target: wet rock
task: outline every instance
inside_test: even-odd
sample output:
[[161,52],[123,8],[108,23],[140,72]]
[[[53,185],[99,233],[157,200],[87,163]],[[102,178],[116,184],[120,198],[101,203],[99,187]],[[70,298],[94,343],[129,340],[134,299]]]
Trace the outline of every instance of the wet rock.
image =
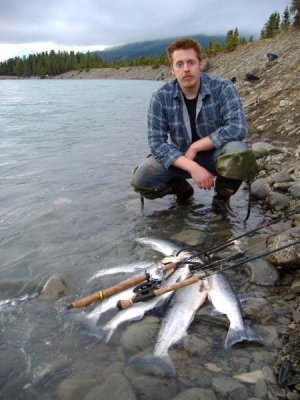
[[205,363],[204,366],[206,369],[212,372],[219,373],[217,372],[222,372],[222,368],[218,367],[216,364],[210,363]]
[[266,199],[266,203],[271,210],[278,211],[286,210],[289,207],[290,203],[288,196],[287,196],[284,194],[276,192],[271,192],[267,195]]
[[254,396],[258,398],[258,399],[262,399],[266,398],[267,393],[268,389],[265,381],[263,378],[259,378],[255,383],[254,390],[253,389]]
[[159,322],[159,318],[154,316],[148,316],[138,323],[129,325],[122,335],[121,340],[121,344],[124,350],[131,353],[137,353],[143,350],[148,347],[150,350],[154,346]]
[[273,264],[267,260],[260,258],[262,259],[255,260],[247,263],[247,267],[251,274],[250,281],[256,284],[261,285],[268,286],[272,286],[278,283],[280,278],[280,275],[277,268]]
[[[294,245],[282,250],[276,252],[269,255],[268,258],[272,263],[277,264],[283,266],[294,266],[300,264],[300,244]],[[298,226],[286,231],[280,234],[270,237],[267,242],[268,249],[271,250],[277,249],[285,244],[288,244],[300,239],[300,227]]]
[[186,229],[176,234],[172,235],[171,240],[184,243],[191,246],[201,245],[205,240],[206,236],[204,232],[198,230],[190,229]]
[[294,184],[289,188],[289,193],[293,198],[298,199],[300,198],[300,183],[298,182]]
[[212,378],[212,386],[214,390],[218,393],[223,396],[227,396],[232,392],[238,389],[242,389],[246,387],[241,383],[234,379],[228,376],[219,374],[218,376]]
[[[147,376],[140,376],[133,379],[132,384],[135,389],[137,393],[137,398],[145,400],[154,400],[152,399],[161,400],[169,399],[174,397],[177,391],[177,385],[174,380],[165,379],[161,379],[153,377]],[[118,400],[126,398],[122,393]],[[108,399],[112,397],[107,396]]]
[[263,371],[259,370],[255,370],[247,373],[245,373],[233,375],[233,378],[239,381],[240,382],[246,383],[250,383],[252,384],[256,383],[258,379],[264,379],[264,375]]
[[215,394],[212,390],[200,388],[191,388],[186,390],[185,390],[180,393],[176,396],[171,399],[172,400],[217,400],[217,398]]
[[177,373],[179,377],[179,382],[186,386],[206,388],[211,388],[212,384],[212,374],[205,369],[201,366],[190,363],[187,366],[187,362],[183,367],[181,362],[177,367]]
[[96,386],[84,397],[84,400],[108,400],[106,399],[115,400],[125,399],[132,400],[136,400],[135,394],[128,380],[121,374],[114,374],[109,376],[104,384]]
[[75,398],[82,398],[89,392],[90,388],[95,386],[95,380],[93,379],[76,375],[76,376],[70,378],[65,380],[59,385],[58,390],[58,398],[61,400],[72,400]]
[[249,398],[249,393],[247,388],[246,387],[244,388],[240,388],[235,390],[229,394],[228,399],[229,400],[248,400]]
[[251,326],[255,331],[261,335],[264,341],[264,345],[267,347],[270,346],[274,347],[274,343],[277,341],[278,337],[278,332],[276,326],[268,325],[251,325]]
[[184,343],[183,347],[187,350],[189,354],[195,355],[199,355],[203,354],[203,352],[207,353],[210,352],[211,347],[212,343],[212,339],[210,338],[201,338],[196,335],[192,334],[190,334],[184,339]]
[[267,196],[271,191],[271,187],[270,186],[265,178],[259,178],[253,182],[251,186],[251,194],[254,199],[261,200],[265,200]]
[[52,275],[46,282],[43,286],[40,292],[40,296],[42,297],[49,298],[60,298],[71,294],[71,291],[63,277],[59,275]]
[[268,305],[269,303],[266,299],[262,298],[251,298],[246,300],[246,301],[242,303],[243,312],[247,317],[254,318],[258,316],[262,309]]

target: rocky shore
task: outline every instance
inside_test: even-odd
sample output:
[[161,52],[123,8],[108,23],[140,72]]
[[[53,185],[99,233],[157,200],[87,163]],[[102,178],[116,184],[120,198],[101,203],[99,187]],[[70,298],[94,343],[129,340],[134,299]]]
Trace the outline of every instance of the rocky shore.
[[[220,334],[229,328],[226,318],[211,319],[209,305],[200,309],[183,344],[183,350],[171,349],[170,354],[175,363],[178,375],[176,379],[148,374],[140,368],[133,368],[128,361],[139,352],[152,347],[156,337],[160,318],[148,315],[138,324],[129,324],[116,339],[113,346],[100,342],[95,343],[93,350],[102,356],[102,364],[95,363],[92,352],[87,352],[72,365],[72,374],[62,379],[58,386],[57,395],[59,399],[66,400],[78,396],[86,400],[111,398],[159,400],[228,399],[234,400],[279,399],[295,400],[300,399],[300,247],[299,244],[259,260],[249,262],[244,270],[227,271],[235,287],[251,297],[243,306],[245,318],[265,340],[265,346],[259,346],[248,343],[230,351],[224,351]],[[249,126],[249,143],[255,152],[260,171],[252,184],[252,203],[261,209],[267,223],[289,214],[286,218],[249,237],[245,246],[247,254],[251,254],[251,249],[255,244],[255,252],[274,249],[300,239],[300,116],[300,64],[299,31],[289,30],[272,39],[249,44],[230,53],[218,55],[208,60],[207,69],[210,73],[233,79],[241,94]],[[63,74],[57,79],[145,79],[166,80],[172,78],[168,68],[137,67],[129,68],[93,70]],[[40,295],[42,299],[59,299],[63,303],[74,291],[64,277],[52,276],[41,288]],[[273,51],[279,57],[274,61],[268,61],[266,54]],[[259,78],[253,82],[245,79],[247,72]],[[55,363],[50,371],[54,377],[59,369]],[[189,245],[194,244],[186,237],[182,236],[178,241],[184,241]]]

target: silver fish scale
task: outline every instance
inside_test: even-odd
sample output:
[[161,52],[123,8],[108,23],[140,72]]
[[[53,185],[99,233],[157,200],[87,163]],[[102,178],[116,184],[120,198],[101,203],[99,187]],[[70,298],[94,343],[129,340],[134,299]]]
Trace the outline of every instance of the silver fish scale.
[[[152,310],[160,304],[168,299],[172,294],[172,292],[167,292],[167,293],[144,302],[140,302],[136,303],[132,306],[126,309],[119,311],[116,316],[111,319],[103,328],[103,331],[107,333],[106,341],[109,341],[113,333],[118,326],[122,323],[128,321],[139,320],[143,317],[146,312]],[[161,288],[166,287],[174,283],[179,279],[183,279],[187,277],[189,273],[189,269],[188,266],[183,266],[175,270],[173,274],[162,283]]]
[[177,290],[172,299],[172,302],[165,317],[162,322],[153,352],[154,356],[159,358],[168,357],[168,350],[172,345],[181,341],[186,335],[189,327],[197,310],[204,302],[207,296],[207,290],[201,290],[202,283],[200,280],[199,282]]

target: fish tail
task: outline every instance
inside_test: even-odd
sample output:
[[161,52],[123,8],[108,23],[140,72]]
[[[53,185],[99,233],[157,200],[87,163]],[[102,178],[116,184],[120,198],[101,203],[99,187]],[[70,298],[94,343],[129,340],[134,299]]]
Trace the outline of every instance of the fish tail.
[[264,342],[263,338],[257,333],[249,325],[245,324],[241,330],[236,330],[230,327],[229,328],[225,342],[225,346],[224,344],[225,349],[227,349],[231,347],[235,344],[244,341],[252,341],[263,344]]
[[152,352],[148,352],[141,355],[136,356],[130,360],[129,364],[137,367],[145,369],[145,371],[154,375],[168,377],[174,377],[176,374],[176,369],[172,361],[168,355],[163,356],[161,357],[157,356]]

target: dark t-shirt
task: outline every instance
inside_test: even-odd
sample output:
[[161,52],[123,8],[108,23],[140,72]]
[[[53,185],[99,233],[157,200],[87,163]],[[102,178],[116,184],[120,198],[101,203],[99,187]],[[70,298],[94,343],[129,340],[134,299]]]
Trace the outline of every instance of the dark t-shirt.
[[196,121],[195,123],[196,117],[196,108],[197,104],[198,96],[196,98],[192,99],[188,99],[184,96],[185,103],[187,107],[188,112],[190,121],[192,136],[192,142],[199,140],[199,137],[196,132]]

